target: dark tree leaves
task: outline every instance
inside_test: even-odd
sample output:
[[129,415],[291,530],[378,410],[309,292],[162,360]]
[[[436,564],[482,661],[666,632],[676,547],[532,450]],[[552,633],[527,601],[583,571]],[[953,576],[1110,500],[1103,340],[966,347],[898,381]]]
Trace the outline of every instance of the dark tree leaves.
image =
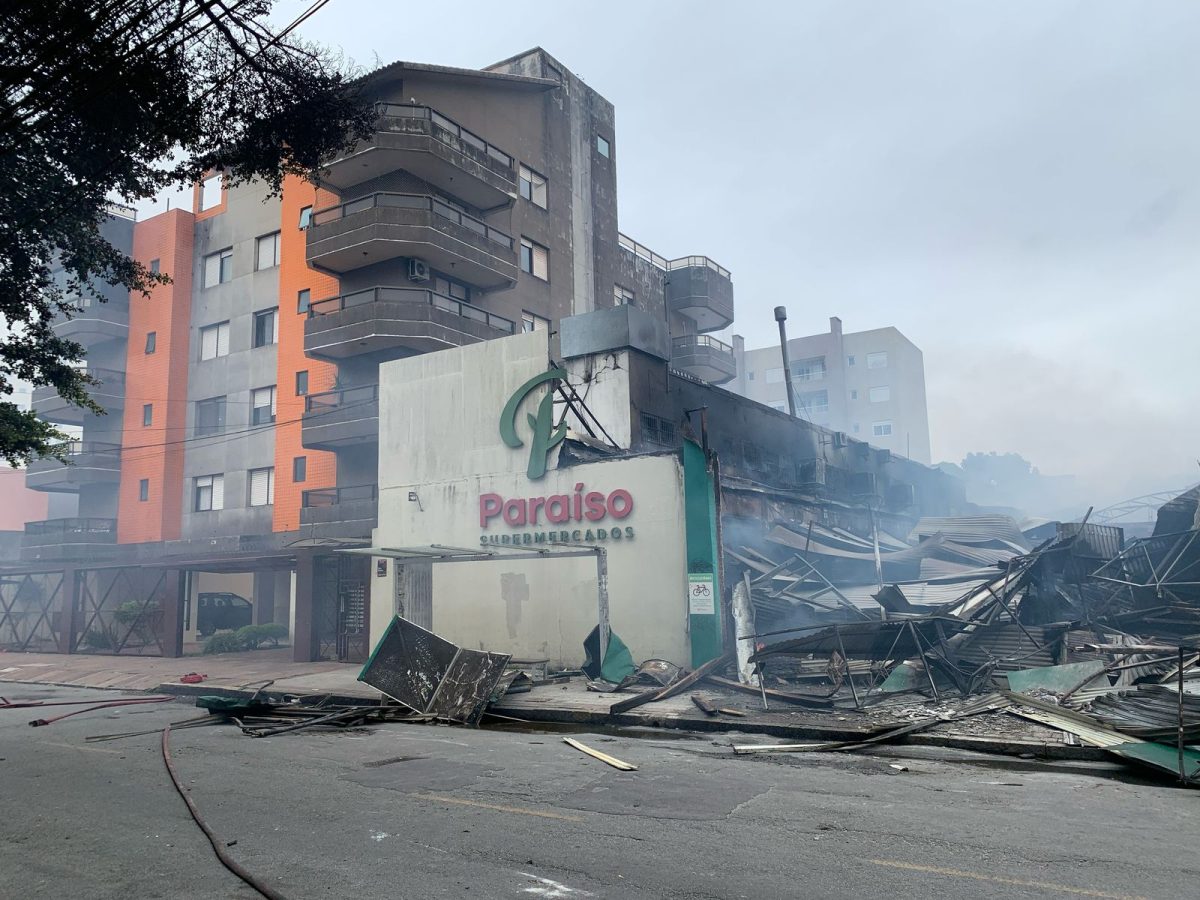
[[[373,115],[348,70],[323,49],[271,31],[267,18],[274,0],[19,0],[5,5],[0,21],[0,316],[7,327],[0,337],[0,455],[15,464],[59,453],[60,432],[18,409],[9,399],[17,379],[54,387],[67,401],[96,410],[88,397],[89,380],[77,367],[83,352],[77,344],[57,338],[51,326],[57,315],[68,315],[84,291],[102,301],[91,284],[107,282],[142,294],[168,277],[153,273],[114,248],[100,234],[111,202],[136,203],[170,187],[190,185],[212,170],[221,170],[232,185],[256,179],[278,193],[285,175],[315,176],[322,160],[369,133]],[[50,277],[60,264],[69,273],[65,284]]]

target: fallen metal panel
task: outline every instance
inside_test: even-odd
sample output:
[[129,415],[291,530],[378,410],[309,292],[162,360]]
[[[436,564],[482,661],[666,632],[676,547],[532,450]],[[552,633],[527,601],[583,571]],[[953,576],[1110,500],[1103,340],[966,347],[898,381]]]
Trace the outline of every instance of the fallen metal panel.
[[[1010,708],[1009,713],[1078,735],[1084,741],[1121,757],[1155,767],[1176,777],[1180,777],[1178,748],[1166,744],[1143,740],[1105,727],[1097,721],[1079,713],[1060,709],[1022,695],[1010,695],[1011,699],[1024,708]],[[1200,751],[1186,746],[1183,750],[1183,776],[1190,782],[1195,782],[1200,775]]]
[[1007,673],[1007,679],[1010,690],[1021,693],[1036,689],[1042,689],[1064,694],[1091,676],[1097,676],[1106,669],[1102,660],[1088,660],[1080,662],[1026,669]]
[[464,649],[400,617],[395,616],[357,678],[391,698],[419,712],[468,724],[475,724],[482,714],[509,660],[510,655]]

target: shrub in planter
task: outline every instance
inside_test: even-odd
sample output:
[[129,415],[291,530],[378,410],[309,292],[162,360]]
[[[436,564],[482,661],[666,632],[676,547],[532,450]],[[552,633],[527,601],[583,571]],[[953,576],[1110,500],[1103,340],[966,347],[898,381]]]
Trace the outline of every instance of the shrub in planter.
[[203,654],[214,654],[244,651],[245,646],[236,633],[227,631],[214,634],[205,642]]
[[248,625],[238,629],[236,635],[247,649],[257,649],[263,644],[269,641],[273,647],[277,647],[280,638],[285,638],[288,633],[287,626],[280,623],[268,623],[260,625]]

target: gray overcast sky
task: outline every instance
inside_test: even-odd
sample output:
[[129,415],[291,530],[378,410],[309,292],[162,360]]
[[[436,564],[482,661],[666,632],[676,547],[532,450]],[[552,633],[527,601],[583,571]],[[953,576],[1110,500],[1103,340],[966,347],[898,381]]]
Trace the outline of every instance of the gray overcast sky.
[[[1200,69],[1200,2],[1049,0],[974,2],[603,2],[402,2],[398,0],[334,0],[302,29],[306,36],[335,46],[364,66],[401,59],[477,68],[540,44],[616,105],[621,230],[668,256],[705,252],[734,272],[738,331],[754,347],[773,340],[772,306],[786,303],[793,335],[825,330],[829,315],[840,315],[848,331],[894,324],[924,350],[934,458],[958,461],[970,450],[1018,451],[1050,474],[1077,474],[1099,504],[1200,479],[1200,369],[1197,288],[1200,278],[1200,125],[1196,114]],[[289,22],[309,1],[285,0],[276,19]]]

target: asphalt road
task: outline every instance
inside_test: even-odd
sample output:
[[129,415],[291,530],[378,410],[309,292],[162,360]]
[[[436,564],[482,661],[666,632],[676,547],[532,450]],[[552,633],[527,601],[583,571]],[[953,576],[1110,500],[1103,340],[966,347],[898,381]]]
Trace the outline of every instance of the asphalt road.
[[[176,766],[208,822],[241,862],[289,898],[756,898],[872,898],[1195,897],[1200,879],[1196,793],[1134,778],[1097,777],[1081,767],[993,766],[963,755],[812,755],[762,758],[728,757],[728,741],[576,735],[587,744],[639,766],[639,772],[620,772],[573,750],[557,734],[496,732],[416,725],[387,725],[363,731],[247,738],[231,725],[175,732],[171,743]],[[157,727],[197,714],[189,706],[171,704],[83,714],[48,727],[30,728],[26,722],[51,711],[0,710],[0,898],[253,898],[259,896],[222,868],[167,779],[156,735],[85,745],[84,735]],[[11,699],[117,695],[110,692],[0,684],[0,693]]]

